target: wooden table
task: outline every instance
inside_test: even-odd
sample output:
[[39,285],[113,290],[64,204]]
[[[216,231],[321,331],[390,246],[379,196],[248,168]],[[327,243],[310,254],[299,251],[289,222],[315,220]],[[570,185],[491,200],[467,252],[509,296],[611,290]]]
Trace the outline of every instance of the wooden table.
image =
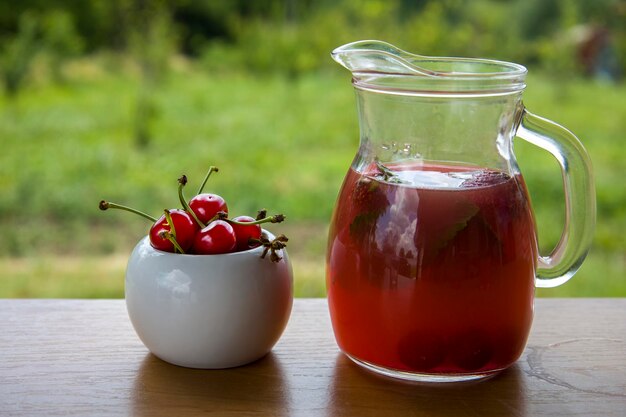
[[231,370],[209,371],[187,369],[170,365],[149,354],[135,334],[128,319],[123,300],[0,300],[0,415],[63,415],[82,416],[115,415],[157,416],[161,415],[266,416],[626,416],[626,299],[539,299],[536,303],[536,317],[529,343],[522,358],[510,369],[492,379],[479,383],[427,386],[380,377],[356,366],[339,352],[334,342],[325,299],[297,299],[287,331],[270,354],[256,363]]

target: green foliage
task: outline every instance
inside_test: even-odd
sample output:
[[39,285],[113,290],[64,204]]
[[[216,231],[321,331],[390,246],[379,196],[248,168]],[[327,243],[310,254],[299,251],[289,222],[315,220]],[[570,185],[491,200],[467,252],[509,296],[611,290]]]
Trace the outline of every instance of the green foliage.
[[[222,169],[209,186],[229,200],[233,214],[255,213],[260,207],[285,212],[298,296],[322,295],[326,228],[337,192],[357,145],[358,129],[349,77],[328,56],[333,47],[360,39],[381,38],[412,52],[433,55],[479,56],[515,61],[532,67],[524,102],[534,112],[563,124],[580,136],[595,165],[599,221],[591,255],[577,276],[563,288],[539,291],[539,295],[625,296],[624,263],[626,223],[626,189],[620,186],[625,170],[623,144],[626,119],[625,84],[604,84],[582,79],[574,35],[581,28],[607,28],[617,73],[626,69],[626,11],[621,0],[474,0],[411,1],[295,0],[159,0],[30,0],[0,3],[0,71],[8,97],[20,91],[20,100],[0,98],[0,208],[0,267],[5,273],[0,283],[0,296],[122,296],[122,281],[112,284],[106,277],[122,275],[124,262],[118,260],[147,230],[144,220],[120,213],[100,213],[95,205],[103,197],[157,214],[165,207],[176,206],[176,179],[184,171],[195,185],[211,163]],[[540,245],[546,254],[560,237],[563,220],[561,181],[557,164],[543,152],[519,140],[514,146],[537,212]],[[88,278],[92,263],[105,273]],[[118,259],[112,269],[103,268],[113,258]]]
[[[557,71],[567,76],[581,72],[581,67],[576,63],[581,40],[573,36],[573,28],[605,28],[612,34],[607,51],[613,48],[612,57],[620,57],[619,51],[623,50],[626,27],[615,20],[615,11],[625,19],[626,11],[621,11],[608,0],[604,1],[606,7],[593,7],[589,1],[558,0],[505,2],[494,0],[465,1],[459,0],[425,1],[414,7],[402,1],[372,1],[358,2],[341,0],[330,5],[323,1],[315,7],[311,6],[299,19],[286,19],[284,14],[231,15],[225,20],[228,24],[228,38],[220,37],[208,41],[204,50],[205,62],[209,70],[244,69],[258,73],[282,73],[292,77],[314,70],[328,69],[329,61],[318,59],[341,44],[360,39],[380,39],[388,41],[406,50],[426,55],[479,56],[515,61],[527,65],[539,64],[551,71]],[[617,72],[623,71],[625,62],[619,62]]]
[[575,64],[581,40],[574,36],[574,28],[605,29],[610,34],[608,47],[604,50],[614,62],[614,73],[623,73],[626,66],[626,24],[626,11],[621,0],[427,0],[416,2],[401,0],[323,0],[315,2],[308,0],[264,0],[252,2],[241,0],[156,0],[94,0],[89,2],[54,0],[26,0],[13,7],[0,4],[0,36],[7,38],[19,36],[17,21],[26,12],[62,17],[55,25],[64,35],[61,50],[78,40],[90,52],[103,49],[110,49],[141,52],[143,63],[150,61],[154,69],[172,52],[179,51],[192,56],[203,56],[208,70],[248,70],[257,73],[281,73],[293,78],[313,70],[328,68],[328,62],[318,59],[340,44],[360,39],[383,39],[408,50],[427,55],[479,56],[511,60],[527,65],[540,65],[569,72],[579,72],[580,68]]
[[[289,79],[275,76],[260,77],[243,74],[215,75],[193,68],[175,71],[153,96],[162,112],[155,123],[154,137],[149,147],[141,150],[132,144],[136,73],[103,74],[95,78],[80,78],[96,64],[85,60],[71,66],[77,72],[64,84],[25,90],[17,107],[10,108],[0,101],[0,135],[3,151],[0,155],[0,223],[4,238],[0,242],[0,266],[5,271],[0,287],[0,296],[122,296],[123,261],[108,274],[112,283],[100,274],[90,279],[88,262],[75,259],[127,253],[149,226],[143,219],[122,212],[101,213],[96,206],[101,198],[128,204],[156,215],[165,207],[177,207],[176,178],[186,172],[194,190],[211,163],[220,166],[220,173],[211,178],[208,189],[228,199],[233,215],[252,213],[264,206],[271,212],[284,212],[289,220],[275,229],[291,237],[289,249],[296,271],[298,296],[322,295],[326,227],[341,182],[357,148],[358,129],[349,77],[337,68],[339,76],[318,74]],[[625,86],[602,85],[576,78],[570,81],[531,75],[524,101],[533,112],[557,121],[577,133],[589,151],[595,166],[598,206],[598,224],[593,250],[577,277],[560,289],[539,291],[540,295],[625,296],[623,236],[626,232],[626,190],[621,186],[624,164],[623,133],[626,129]],[[559,238],[564,218],[559,166],[546,153],[518,140],[514,147],[534,203],[543,254],[548,252]],[[567,101],[560,93],[566,81]],[[82,277],[89,283],[76,284]]]

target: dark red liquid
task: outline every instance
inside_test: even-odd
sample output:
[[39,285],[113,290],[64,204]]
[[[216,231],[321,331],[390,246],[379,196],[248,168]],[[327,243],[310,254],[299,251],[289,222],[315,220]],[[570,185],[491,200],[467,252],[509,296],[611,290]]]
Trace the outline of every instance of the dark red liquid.
[[475,374],[502,369],[512,364],[522,353],[532,323],[536,250],[535,226],[522,180],[497,171],[443,166],[398,165],[386,167],[398,176],[386,174],[374,165],[364,175],[350,169],[344,182],[332,220],[329,239],[327,266],[328,299],[335,336],[341,349],[352,357],[389,369],[430,374]]

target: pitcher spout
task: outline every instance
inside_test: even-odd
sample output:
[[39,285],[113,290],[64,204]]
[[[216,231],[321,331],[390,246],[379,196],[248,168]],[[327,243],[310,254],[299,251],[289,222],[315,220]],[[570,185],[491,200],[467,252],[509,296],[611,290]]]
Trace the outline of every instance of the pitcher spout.
[[426,61],[432,58],[422,56],[409,53],[398,48],[386,42],[375,40],[364,40],[350,43],[339,47],[332,51],[331,55],[334,60],[349,70],[354,74],[365,73],[372,73],[404,75],[437,76],[437,72],[422,67],[416,64],[421,61]]

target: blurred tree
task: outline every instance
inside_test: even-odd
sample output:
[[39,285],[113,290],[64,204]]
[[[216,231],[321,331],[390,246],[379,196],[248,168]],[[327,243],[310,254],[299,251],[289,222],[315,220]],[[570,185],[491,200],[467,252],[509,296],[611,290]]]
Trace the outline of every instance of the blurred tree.
[[231,22],[236,12],[235,9],[236,2],[222,2],[218,1],[212,2],[188,0],[179,0],[173,11],[173,19],[180,28],[180,32],[182,52],[193,56],[197,56],[205,45],[208,40],[218,38],[232,40],[233,36],[231,32]]
[[39,50],[38,33],[38,21],[36,15],[32,13],[24,13],[19,20],[17,33],[14,37],[6,39],[2,44],[2,53],[0,57],[0,65],[6,93],[10,97],[16,96],[23,83],[33,60]]
[[136,104],[134,141],[138,147],[146,147],[151,141],[153,126],[158,116],[158,107],[155,97],[156,90],[167,74],[169,63],[169,59],[176,51],[176,35],[171,19],[171,13],[165,1],[147,0],[128,0],[127,11],[129,18],[129,43],[130,49],[139,66],[141,73],[141,81]]
[[83,40],[78,34],[75,27],[72,16],[66,11],[55,10],[41,17],[41,27],[42,47],[48,58],[53,79],[57,82],[63,82],[64,78],[62,72],[62,64],[69,59],[76,56],[82,51],[83,45]]
[[91,51],[104,46],[109,46],[110,37],[117,29],[117,22],[111,19],[108,13],[110,0],[92,0],[88,1],[78,0],[22,0],[18,1],[8,0],[0,0],[0,37],[17,34],[20,17],[27,12],[43,16],[55,12],[65,12],[70,18],[77,33],[85,44],[86,50]]
[[75,30],[72,17],[68,12],[55,10],[45,14],[31,11],[25,12],[20,16],[17,32],[13,37],[4,37],[0,57],[0,67],[5,86],[6,92],[9,96],[15,96],[18,92],[29,73],[33,62],[36,56],[42,53],[47,57],[48,68],[53,79],[58,82],[62,80],[61,66],[66,60],[77,55],[82,50],[82,40]]
[[554,32],[558,24],[559,13],[560,11],[559,4],[559,0],[527,0],[519,1],[516,2],[515,18],[518,30],[523,39],[532,40],[542,37]]

